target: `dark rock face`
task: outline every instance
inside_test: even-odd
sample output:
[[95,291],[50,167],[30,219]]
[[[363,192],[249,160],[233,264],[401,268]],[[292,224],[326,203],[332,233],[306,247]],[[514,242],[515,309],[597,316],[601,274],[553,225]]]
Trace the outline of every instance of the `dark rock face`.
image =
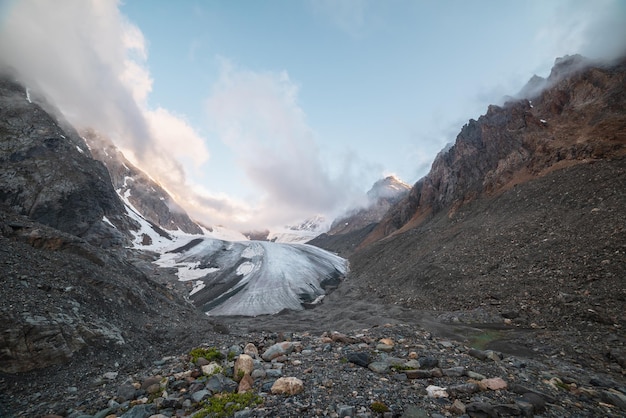
[[88,130],[82,133],[85,140],[89,146],[94,158],[104,163],[110,174],[113,186],[121,196],[127,194],[129,202],[149,221],[167,230],[175,230],[179,229],[185,232],[195,234],[202,234],[201,228],[191,220],[185,211],[171,197],[164,189],[143,172],[131,164],[109,139],[91,130]]
[[[86,239],[98,245],[108,246],[123,243],[126,238],[121,232],[135,227],[125,215],[124,207],[112,187],[108,173],[102,164],[92,159],[84,142],[73,129],[52,116],[31,99],[25,88],[3,77],[0,81],[0,202],[14,212],[60,230]],[[105,215],[118,229],[113,228],[102,221]]]
[[[467,203],[482,195],[494,195],[550,171],[591,159],[606,159],[626,154],[626,95],[623,90],[626,80],[626,60],[612,65],[599,65],[576,56],[558,59],[549,78],[543,84],[533,79],[529,88],[522,94],[532,96],[532,102],[526,99],[509,102],[502,107],[489,106],[487,113],[477,120],[472,120],[462,128],[454,145],[437,156],[428,175],[415,184],[408,196],[389,211],[378,227],[364,243],[371,243],[399,229],[416,226],[433,214],[444,210],[451,214]],[[546,89],[539,93],[538,88],[545,85]]]

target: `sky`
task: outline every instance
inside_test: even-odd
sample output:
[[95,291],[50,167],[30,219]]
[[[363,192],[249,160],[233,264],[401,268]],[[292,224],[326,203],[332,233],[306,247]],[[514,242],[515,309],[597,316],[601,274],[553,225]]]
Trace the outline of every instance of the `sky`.
[[208,225],[223,225],[238,229],[270,228],[296,223],[319,213],[331,218],[362,202],[366,192],[377,179],[393,174],[411,185],[426,175],[437,153],[454,140],[464,123],[485,113],[488,105],[502,103],[504,96],[516,94],[534,73],[545,78],[557,57],[579,53],[591,58],[611,58],[626,53],[626,0],[477,1],[367,0],[176,0],[0,0],[0,65],[15,68],[26,83],[48,95],[75,127],[93,127],[111,138],[127,157],[165,187],[192,217]]

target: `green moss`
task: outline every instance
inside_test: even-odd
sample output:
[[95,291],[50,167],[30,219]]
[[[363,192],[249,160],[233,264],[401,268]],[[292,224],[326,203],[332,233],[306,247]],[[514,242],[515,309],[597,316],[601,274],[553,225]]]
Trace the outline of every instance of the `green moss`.
[[469,342],[470,347],[481,350],[484,350],[490,342],[500,339],[503,335],[498,331],[494,331],[490,330],[488,331],[484,331],[474,335],[470,337]]
[[384,403],[380,402],[374,402],[370,405],[370,409],[374,412],[379,413],[384,413],[389,411],[389,409]]
[[416,368],[405,365],[392,365],[391,368],[392,370],[397,371],[416,370],[414,369]]
[[233,416],[235,412],[242,410],[248,407],[252,407],[262,403],[262,398],[258,395],[251,392],[239,394],[235,393],[226,393],[218,394],[202,402],[203,408],[192,416],[195,418],[203,418],[207,417],[214,418],[224,418]]
[[213,347],[208,348],[202,347],[197,347],[192,350],[189,354],[191,358],[191,361],[195,363],[200,358],[204,358],[209,361],[216,361],[224,359],[224,355],[217,349]]
[[236,356],[235,352],[233,351],[229,351],[227,356],[227,360],[230,362],[234,360]]

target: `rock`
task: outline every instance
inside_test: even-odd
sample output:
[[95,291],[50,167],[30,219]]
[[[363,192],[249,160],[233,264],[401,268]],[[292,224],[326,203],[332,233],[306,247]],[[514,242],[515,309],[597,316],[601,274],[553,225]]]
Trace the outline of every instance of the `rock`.
[[116,379],[119,373],[117,372],[107,372],[103,374],[103,378],[110,380],[112,380]]
[[282,371],[279,369],[267,369],[266,372],[266,376],[269,378],[278,378],[282,376]]
[[600,393],[601,398],[604,402],[609,403],[625,411],[626,411],[626,395],[616,390],[611,389],[605,390]]
[[349,352],[346,357],[349,362],[353,363],[362,367],[368,367],[370,360],[369,354],[366,352]]
[[118,387],[117,392],[117,398],[122,402],[126,401],[127,400],[133,400],[135,397],[136,390],[134,386],[127,384]]
[[476,417],[482,418],[483,417],[492,418],[496,418],[499,416],[498,413],[494,407],[487,403],[481,402],[473,402],[466,405],[466,411],[469,416],[473,418]]
[[303,381],[295,377],[281,377],[275,381],[271,388],[271,393],[275,394],[294,395],[300,393],[304,390],[304,385]]
[[208,364],[201,367],[202,373],[207,376],[209,376],[213,375],[217,373],[221,373],[223,370],[222,366],[215,362],[212,362]]
[[446,390],[446,388],[441,387],[433,385],[429,385],[426,389],[427,395],[428,397],[435,398],[445,398],[449,397],[449,395]]
[[408,370],[404,371],[404,372],[409,379],[424,379],[431,378],[432,376],[432,372],[428,370],[423,370],[417,369],[419,370]]
[[277,343],[269,347],[262,355],[263,360],[270,361],[280,356],[286,355],[290,354],[293,350],[294,346],[292,342],[284,341],[286,342]]
[[191,396],[191,400],[192,398],[193,402],[198,403],[212,395],[211,394],[211,392],[205,389],[203,389],[196,392],[194,392]]
[[410,405],[405,408],[403,413],[400,418],[427,418],[430,416],[429,414],[425,409],[419,408],[413,405]]
[[451,386],[448,388],[448,392],[456,396],[460,394],[472,394],[478,392],[480,389],[478,384],[474,383],[464,383],[466,384],[462,384]]
[[251,343],[247,343],[249,344],[246,344],[243,350],[243,353],[253,358],[259,357],[258,356],[258,351],[257,347],[253,344]]
[[539,413],[545,410],[546,403],[544,398],[535,393],[527,392],[521,396],[520,400],[531,405],[533,409],[533,411]]
[[152,415],[156,414],[156,407],[151,404],[146,405],[137,405],[133,407],[128,411],[119,418],[148,418]]
[[380,351],[387,352],[391,352],[393,349],[393,345],[388,345],[381,343],[380,343],[376,345],[376,349]]
[[389,338],[383,338],[379,340],[379,343],[382,344],[393,347],[395,344],[393,340]]
[[389,369],[389,364],[385,362],[371,362],[367,367],[372,371],[379,374],[387,373]]
[[243,353],[242,349],[241,348],[238,344],[234,344],[229,347],[228,352],[231,356],[238,356]]
[[149,394],[154,394],[158,393],[161,389],[161,387],[159,383],[156,383],[151,385],[144,391]]
[[155,384],[159,384],[160,386],[160,382],[162,378],[161,376],[152,376],[154,377],[149,377],[145,379],[142,383],[140,388],[143,390],[146,390],[151,386]]
[[239,385],[237,391],[239,393],[243,393],[248,392],[253,390],[254,381],[250,374],[245,374],[241,380],[240,379]]
[[338,342],[346,344],[351,344],[355,342],[355,340],[354,339],[349,337],[344,334],[335,331],[333,332],[332,332],[330,337],[333,342]]
[[475,349],[470,349],[468,352],[469,355],[483,361],[487,359],[488,357],[487,353],[484,351],[479,350]]
[[459,415],[465,414],[466,410],[466,408],[463,402],[457,399],[456,399],[450,407],[449,409],[451,413]]
[[517,404],[499,404],[494,406],[494,408],[498,416],[519,416],[523,413],[522,412],[520,408]]
[[241,376],[246,375],[250,375],[254,369],[254,362],[252,357],[246,354],[241,354],[236,360],[234,366],[234,375],[237,381]]
[[502,378],[496,377],[494,378],[484,379],[480,381],[478,385],[479,385],[481,389],[486,390],[500,390],[507,389],[508,386],[506,382]]
[[354,406],[344,405],[337,405],[336,410],[337,414],[339,418],[348,417],[353,417],[355,413],[355,408]]
[[486,379],[486,376],[483,375],[479,373],[477,373],[473,371],[467,371],[466,373],[469,378],[476,380],[481,380]]
[[235,392],[238,387],[238,383],[228,378],[221,374],[213,374],[208,380],[205,386],[207,390],[211,391],[212,393],[227,392]]
[[442,369],[442,372],[444,376],[453,377],[460,377],[465,375],[465,368],[462,366],[457,366],[459,367],[455,367],[446,369]]
[[424,356],[417,359],[421,369],[429,369],[437,367],[439,364],[439,362],[437,358],[430,356]]

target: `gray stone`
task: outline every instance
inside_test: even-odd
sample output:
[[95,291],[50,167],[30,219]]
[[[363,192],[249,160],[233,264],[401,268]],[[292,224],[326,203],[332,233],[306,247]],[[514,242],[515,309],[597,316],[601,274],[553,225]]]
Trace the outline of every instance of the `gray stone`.
[[400,418],[429,418],[429,415],[427,411],[421,408],[411,405],[410,405],[405,408],[403,413]]
[[93,414],[93,418],[104,418],[110,414],[114,412],[114,409],[110,407],[100,411],[94,415]]
[[337,415],[338,413],[339,418],[346,417],[354,417],[355,412],[355,408],[354,406],[344,405],[337,405],[336,409]]
[[118,387],[117,392],[117,396],[120,401],[123,402],[127,400],[131,400],[135,399],[135,396],[136,390],[134,386],[127,384]]
[[466,410],[467,414],[471,417],[480,417],[497,418],[499,415],[495,408],[491,405],[487,403],[481,402],[473,402],[466,405]]
[[389,365],[385,362],[373,362],[368,365],[368,368],[372,371],[376,373],[382,374],[388,372],[389,368]]
[[278,378],[282,376],[282,371],[278,369],[270,369],[266,370],[266,376],[269,378]]
[[152,415],[156,414],[156,407],[151,404],[147,405],[137,405],[132,408],[121,416],[120,418],[148,418]]
[[441,369],[444,376],[453,377],[459,377],[464,376],[466,372],[464,367],[461,366],[455,367],[445,369]]
[[285,342],[277,343],[269,347],[262,355],[263,360],[270,361],[280,356],[287,355],[293,351],[294,347],[293,342]]
[[204,399],[205,399],[210,396],[211,396],[211,392],[205,389],[196,392],[191,395],[191,399],[196,403],[198,403]]
[[479,391],[479,386],[475,383],[464,383],[466,384],[461,384],[448,387],[448,391],[452,394],[454,395],[465,394],[471,394],[475,393]]
[[626,410],[626,395],[615,390],[609,389],[611,390],[601,391],[601,397],[604,402],[609,403],[623,410]]
[[363,367],[367,367],[370,362],[370,358],[368,353],[366,352],[351,352],[346,355],[348,361],[355,364]]
[[438,359],[434,357],[430,356],[426,356],[418,358],[418,362],[420,366],[420,368],[425,369],[429,369],[433,368],[438,367],[439,363]]

